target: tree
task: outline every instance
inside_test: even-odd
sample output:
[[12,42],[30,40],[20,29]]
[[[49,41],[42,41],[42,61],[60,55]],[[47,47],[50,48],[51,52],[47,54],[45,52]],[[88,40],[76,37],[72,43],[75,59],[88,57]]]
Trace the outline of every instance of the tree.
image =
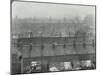
[[77,43],[80,43],[80,40],[83,44],[84,49],[86,46],[87,34],[87,32],[82,29],[79,29],[79,30],[75,32],[74,39],[74,44],[75,42],[77,46]]

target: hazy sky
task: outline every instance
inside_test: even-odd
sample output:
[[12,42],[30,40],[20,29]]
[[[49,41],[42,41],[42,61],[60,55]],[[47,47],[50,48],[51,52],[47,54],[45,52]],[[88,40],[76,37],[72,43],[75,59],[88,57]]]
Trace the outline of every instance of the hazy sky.
[[48,17],[56,18],[71,17],[78,16],[85,17],[87,15],[91,15],[95,16],[95,7],[93,6],[85,6],[71,5],[56,4],[39,3],[27,2],[15,2],[17,1],[13,2],[12,7],[12,17],[16,17],[16,16],[20,18],[33,17],[41,18],[39,17],[43,18]]

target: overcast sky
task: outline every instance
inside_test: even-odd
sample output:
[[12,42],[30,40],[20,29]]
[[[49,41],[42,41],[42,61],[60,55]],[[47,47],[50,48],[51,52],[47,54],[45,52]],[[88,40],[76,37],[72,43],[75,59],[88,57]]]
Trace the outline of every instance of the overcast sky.
[[27,2],[17,2],[19,1],[15,2],[17,1],[13,2],[12,7],[12,17],[16,17],[16,16],[20,18],[24,18],[28,17],[26,18],[33,17],[41,18],[39,17],[43,18],[48,17],[57,18],[61,18],[66,17],[66,18],[78,16],[82,17],[82,18],[86,16],[87,15],[91,15],[95,16],[95,7],[93,6],[84,6],[74,5],[70,5],[56,4],[41,3]]

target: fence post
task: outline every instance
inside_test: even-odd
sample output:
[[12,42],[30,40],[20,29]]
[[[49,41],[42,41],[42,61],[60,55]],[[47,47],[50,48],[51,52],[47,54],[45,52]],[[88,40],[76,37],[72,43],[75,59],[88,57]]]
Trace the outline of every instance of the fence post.
[[21,60],[21,74],[23,74],[23,57]]
[[76,41],[75,43],[76,37],[74,37],[73,45],[75,49],[76,47]]

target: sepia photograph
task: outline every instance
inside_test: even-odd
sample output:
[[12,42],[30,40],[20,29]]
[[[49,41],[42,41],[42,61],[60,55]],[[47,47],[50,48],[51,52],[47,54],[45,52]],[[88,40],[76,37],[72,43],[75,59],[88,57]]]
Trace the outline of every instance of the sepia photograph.
[[96,68],[96,6],[94,5],[71,4],[65,3],[60,3],[44,2],[30,1],[16,0],[12,0],[11,3],[11,51],[10,56],[11,54],[11,63],[10,61],[11,67],[10,65],[11,71],[11,75],[22,74],[27,74],[42,73],[59,72],[76,71],[91,70],[95,70]]

